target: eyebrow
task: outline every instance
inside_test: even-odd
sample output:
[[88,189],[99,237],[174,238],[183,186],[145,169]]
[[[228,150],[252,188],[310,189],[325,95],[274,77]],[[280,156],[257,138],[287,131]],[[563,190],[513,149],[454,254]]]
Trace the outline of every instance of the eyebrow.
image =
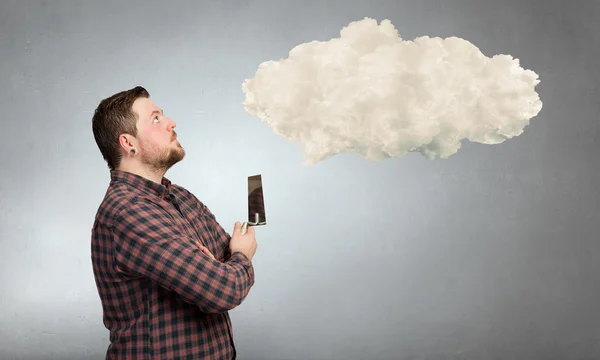
[[159,114],[164,115],[164,113],[162,109],[157,110],[152,111],[152,114],[151,112],[149,119],[152,120],[153,115],[156,113],[161,113]]

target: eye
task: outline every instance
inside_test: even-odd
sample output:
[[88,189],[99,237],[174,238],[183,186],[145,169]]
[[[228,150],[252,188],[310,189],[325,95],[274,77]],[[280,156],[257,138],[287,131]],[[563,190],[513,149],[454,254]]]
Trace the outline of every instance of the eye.
[[158,115],[153,118],[153,123],[158,123],[159,121],[159,119]]

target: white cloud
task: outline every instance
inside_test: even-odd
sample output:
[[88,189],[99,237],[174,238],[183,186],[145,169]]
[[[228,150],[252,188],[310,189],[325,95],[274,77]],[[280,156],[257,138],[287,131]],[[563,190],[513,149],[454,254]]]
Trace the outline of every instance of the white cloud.
[[521,134],[531,118],[539,113],[543,105],[534,89],[539,82],[537,73],[521,68],[518,60],[509,55],[498,55],[488,58],[472,43],[457,37],[442,38],[420,37],[412,41],[403,40],[389,20],[384,20],[378,25],[376,20],[366,18],[361,21],[353,22],[341,30],[341,37],[324,42],[314,41],[296,46],[289,52],[289,58],[261,63],[254,78],[245,80],[242,88],[246,96],[244,104],[246,111],[258,117],[272,128],[275,133],[304,146],[305,156],[303,166],[313,165],[333,155],[346,152],[358,154],[369,160],[381,160],[392,157],[400,157],[410,152],[419,152],[430,159],[450,157],[460,149],[462,139],[485,144],[497,144]]

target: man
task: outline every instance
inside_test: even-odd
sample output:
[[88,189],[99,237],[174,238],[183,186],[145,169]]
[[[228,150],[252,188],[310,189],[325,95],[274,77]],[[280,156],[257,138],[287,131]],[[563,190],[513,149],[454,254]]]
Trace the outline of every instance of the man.
[[148,92],[142,86],[118,93],[101,101],[93,116],[92,127],[96,142],[110,169],[111,181],[93,224],[91,244],[93,271],[103,310],[104,324],[110,332],[110,342],[105,359],[236,359],[229,312],[243,301],[254,283],[254,270],[251,262],[257,247],[253,228],[249,227],[245,234],[241,235],[241,224],[236,222],[231,237],[219,224],[210,210],[191,193],[164,177],[167,170],[184,158],[185,152],[177,139],[174,121],[167,117],[149,98]]

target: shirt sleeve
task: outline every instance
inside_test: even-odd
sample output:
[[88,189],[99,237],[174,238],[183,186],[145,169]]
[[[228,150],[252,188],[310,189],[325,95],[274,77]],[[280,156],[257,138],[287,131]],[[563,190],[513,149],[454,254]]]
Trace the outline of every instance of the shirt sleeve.
[[[217,220],[215,215],[211,211],[205,204],[198,200],[197,199],[198,206],[203,210],[201,210],[207,220],[209,225],[213,230],[215,234],[216,242],[216,246],[219,250],[219,252],[224,254],[222,260],[223,261],[227,261],[232,255],[230,250],[229,245],[231,239],[231,235],[221,226]],[[246,257],[243,253],[238,253],[243,256]]]
[[[193,200],[198,208],[200,213],[204,216],[215,233],[216,242],[215,245],[218,250],[219,254],[223,254],[222,258],[219,260],[226,261],[232,256],[229,246],[231,235],[220,225],[215,216],[209,208],[193,194],[183,188],[179,188],[182,192]],[[250,261],[248,260],[252,272],[254,270]],[[245,255],[241,253],[238,254],[247,259]],[[216,256],[215,252],[212,253]]]
[[118,271],[129,275],[146,277],[163,287],[179,294],[185,301],[197,305],[204,313],[220,313],[228,311],[238,306],[246,296],[254,283],[254,274],[251,263],[244,254],[237,252],[233,254],[224,262],[213,260],[199,250],[190,238],[180,232],[169,212],[158,204],[146,199],[138,199],[130,205],[119,211],[114,218],[113,229],[115,236],[113,249],[115,265]]

